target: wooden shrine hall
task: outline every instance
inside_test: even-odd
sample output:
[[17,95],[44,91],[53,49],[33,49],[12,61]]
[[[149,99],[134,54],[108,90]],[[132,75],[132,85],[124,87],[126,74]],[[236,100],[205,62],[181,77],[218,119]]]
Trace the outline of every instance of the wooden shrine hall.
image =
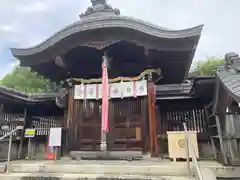
[[[64,113],[64,110],[57,106],[56,98],[60,93],[36,94],[28,95],[24,93],[2,86],[0,86],[0,137],[1,137],[9,133],[15,129],[19,126],[23,126],[24,129],[31,128],[35,128],[36,130],[35,138],[33,143],[35,143],[37,147],[41,146],[46,143],[47,137],[49,134],[49,129],[55,127],[62,127],[62,121]],[[23,158],[27,156],[27,149],[28,143],[26,138],[24,138],[24,131],[15,131],[12,135],[12,144],[11,158],[16,159]],[[0,144],[0,160],[3,160],[7,158],[8,149],[8,139],[3,139]]]
[[[186,80],[189,70],[202,30],[203,25],[183,30],[172,30],[133,18],[120,15],[120,11],[111,7],[105,0],[91,0],[92,6],[80,15],[80,20],[66,27],[38,45],[25,49],[11,49],[12,54],[20,61],[20,65],[29,67],[43,76],[63,85],[65,91],[58,96],[56,102],[64,110],[63,127],[67,134],[65,149],[76,157],[78,153],[93,154],[101,150],[101,118],[103,108],[102,104],[103,92],[108,91],[109,102],[108,107],[108,120],[107,149],[109,153],[119,152],[125,156],[134,156],[149,152],[154,156],[158,156],[162,152],[160,140],[169,131],[182,129],[182,122],[187,122],[188,128],[196,130],[201,137],[206,140],[204,117],[204,106],[210,102],[215,80],[197,79],[194,86],[202,86],[200,82],[210,82],[208,95],[204,94],[201,88],[194,90],[192,84]],[[104,89],[102,85],[102,68],[103,58],[107,64],[109,87]],[[193,117],[197,117],[193,122]]]

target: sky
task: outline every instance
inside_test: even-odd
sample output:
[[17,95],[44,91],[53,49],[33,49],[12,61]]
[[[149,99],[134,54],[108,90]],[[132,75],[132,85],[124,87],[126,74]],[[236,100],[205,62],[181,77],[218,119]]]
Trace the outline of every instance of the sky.
[[[202,35],[195,55],[194,60],[204,60],[208,57],[213,56],[217,56],[222,57],[227,52],[231,51],[240,53],[240,0],[146,0],[108,0],[108,3],[115,8],[119,8],[122,15],[138,18],[167,28],[176,29],[183,29],[192,27],[197,25],[204,24]],[[74,22],[79,20],[79,14],[85,11],[90,4],[90,0],[0,0],[0,80],[6,73],[10,72],[13,66],[19,62],[11,56],[9,48],[13,47],[18,48],[25,48],[33,46],[40,43],[57,31]]]

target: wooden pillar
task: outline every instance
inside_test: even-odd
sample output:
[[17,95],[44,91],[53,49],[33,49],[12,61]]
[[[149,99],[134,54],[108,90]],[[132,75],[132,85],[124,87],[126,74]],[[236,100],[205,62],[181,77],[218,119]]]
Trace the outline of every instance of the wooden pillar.
[[155,103],[156,102],[155,91],[154,93],[155,89],[154,84],[152,80],[152,76],[149,76],[148,79],[148,101],[149,119],[149,127],[150,145],[150,151],[153,157],[154,156],[158,156],[159,154],[158,136],[157,132],[157,128]]
[[63,153],[64,156],[66,152],[67,154],[68,152],[68,145],[69,147],[68,143],[69,145],[68,138],[68,130],[67,126],[68,112],[67,110],[64,110],[64,115],[63,124],[64,128],[63,133],[63,138],[64,138],[62,150],[64,151],[62,151]]
[[215,90],[214,91],[215,93],[212,99],[212,114],[216,114],[217,110],[217,106],[219,101],[220,89],[220,80],[217,78],[216,77]]
[[71,87],[70,92],[69,90],[68,103],[67,118],[65,124],[66,136],[66,140],[67,142],[65,151],[69,151],[73,146],[74,140],[74,133],[73,135],[74,131],[73,123],[74,113],[74,107],[75,103],[74,98],[74,87]]
[[0,104],[0,113],[3,113],[4,111],[4,104]]
[[23,127],[24,127],[21,133],[20,142],[18,150],[18,154],[17,158],[20,159],[22,156],[22,151],[24,139],[24,136],[27,123],[27,108],[24,108],[24,120]]
[[114,134],[114,124],[115,126],[114,117],[114,103],[113,101],[109,101],[109,132],[107,136],[107,147],[109,151],[113,150],[114,148],[114,143],[115,139]]
[[226,113],[227,107],[231,104],[232,100],[228,93],[223,86],[221,86],[219,92],[220,90],[219,94],[219,98],[218,102],[216,106],[216,113],[218,114],[219,118],[222,131],[224,131],[226,119]]
[[141,138],[143,142],[142,146],[143,148],[143,153],[148,153],[149,149],[148,150],[149,144],[149,134],[147,133],[147,129],[148,125],[147,124],[147,120],[149,119],[148,114],[148,97],[145,97],[147,98],[143,98],[145,99],[141,101],[141,114],[142,112],[141,118],[142,116],[141,125]]

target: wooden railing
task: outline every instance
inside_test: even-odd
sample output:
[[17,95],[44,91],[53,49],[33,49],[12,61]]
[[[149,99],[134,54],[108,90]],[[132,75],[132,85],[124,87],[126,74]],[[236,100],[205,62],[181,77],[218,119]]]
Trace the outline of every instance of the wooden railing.
[[185,134],[186,146],[185,145],[186,149],[187,159],[187,164],[190,174],[192,174],[190,164],[189,158],[190,160],[190,155],[191,153],[192,160],[196,169],[197,173],[196,173],[199,180],[204,180],[202,172],[201,172],[199,163],[198,163],[196,154],[190,138],[189,137],[188,131],[186,123],[183,123],[184,130]]
[[[7,134],[17,128],[17,126],[22,125],[23,125],[24,121],[24,115],[20,115],[4,113],[0,113],[0,136],[3,136]],[[13,136],[17,136],[16,131],[15,130],[12,134]],[[2,126],[7,126],[7,128],[6,129]]]
[[23,130],[23,126],[17,126],[17,127],[6,134],[4,136],[0,137],[0,141],[4,140],[5,138],[9,137],[9,144],[7,158],[7,165],[6,169],[7,167],[7,173],[8,171],[11,158],[11,154],[12,140],[13,134],[14,134],[18,131]]
[[[216,176],[212,170],[208,168],[203,167],[205,168],[200,167],[200,165],[197,159],[197,158],[193,145],[189,136],[187,127],[186,123],[183,123],[183,125],[184,129],[186,146],[185,145],[187,160],[187,166],[189,171],[189,175],[192,177],[194,173],[198,180],[217,180]],[[196,172],[193,172],[192,167],[191,169],[190,159],[189,161],[190,157],[191,156],[193,164],[194,167]]]
[[192,131],[197,131],[197,133],[202,134],[206,132],[207,132],[206,125],[204,119],[205,118],[204,109],[202,108],[192,108],[194,109],[181,110],[161,111],[158,119],[159,119],[158,123],[160,123],[159,126],[159,134],[162,134],[166,132],[167,131],[180,131],[184,130],[182,126],[182,123],[186,122],[187,126],[187,130],[188,129]]

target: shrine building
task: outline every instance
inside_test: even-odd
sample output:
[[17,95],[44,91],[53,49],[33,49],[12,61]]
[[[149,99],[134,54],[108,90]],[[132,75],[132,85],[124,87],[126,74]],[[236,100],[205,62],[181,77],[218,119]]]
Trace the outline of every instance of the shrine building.
[[[101,129],[102,95],[105,90],[102,86],[102,67],[103,59],[107,59],[109,84],[109,100],[108,121],[109,131],[107,137],[107,151],[112,152],[122,152],[137,155],[151,152],[152,157],[167,153],[165,142],[167,142],[166,131],[183,131],[183,122],[186,122],[188,129],[197,132],[200,156],[205,156],[207,151],[209,139],[206,123],[206,108],[212,101],[215,84],[215,77],[194,78],[193,82],[187,79],[189,71],[201,34],[203,25],[181,30],[175,30],[166,28],[137,19],[120,15],[120,11],[112,7],[104,0],[91,0],[92,5],[83,13],[79,15],[79,20],[56,33],[41,43],[30,48],[22,49],[11,48],[11,52],[20,62],[20,66],[30,67],[34,71],[47,78],[62,85],[65,89],[55,94],[55,101],[47,100],[56,114],[45,114],[41,111],[40,115],[45,118],[58,116],[65,133],[62,150],[73,157],[80,152],[97,152],[101,150]],[[38,117],[33,110],[29,110],[29,118]],[[33,128],[32,124],[28,122],[28,127]],[[39,102],[36,98],[32,104]]]

